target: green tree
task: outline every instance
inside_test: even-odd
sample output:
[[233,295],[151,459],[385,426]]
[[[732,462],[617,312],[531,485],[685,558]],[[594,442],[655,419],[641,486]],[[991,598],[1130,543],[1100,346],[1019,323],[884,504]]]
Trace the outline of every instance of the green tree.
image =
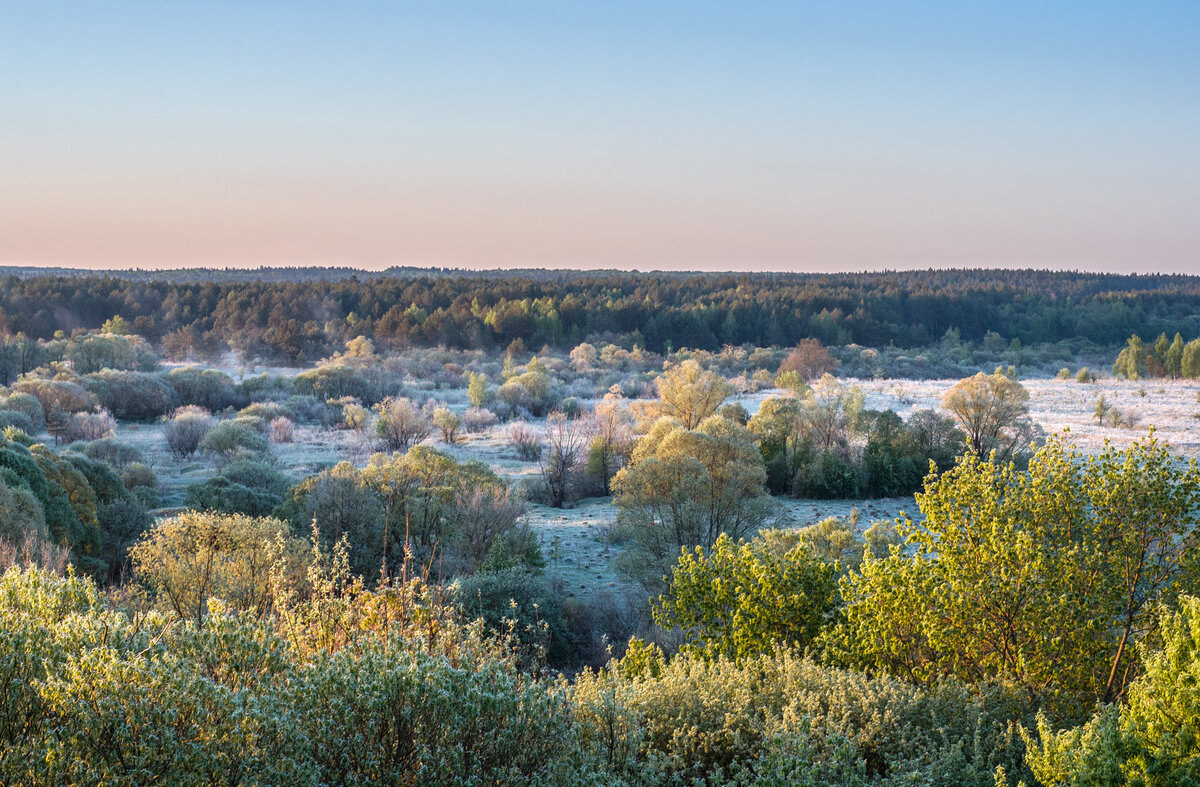
[[1200,600],[1187,596],[1180,598],[1178,609],[1165,614],[1160,622],[1161,645],[1144,653],[1141,660],[1141,676],[1130,688],[1128,706],[1106,705],[1091,720],[1079,726],[1057,731],[1045,716],[1038,717],[1036,735],[1023,730],[1029,764],[1039,782],[1048,786],[1084,784],[1138,784],[1150,787],[1169,787],[1200,782],[1200,654]]
[[1200,378],[1200,339],[1194,339],[1185,346],[1182,356],[1181,363],[1181,376],[1188,379],[1193,379]]
[[1134,333],[1127,341],[1127,345],[1117,356],[1112,369],[1114,375],[1133,380],[1139,379],[1146,374],[1146,361],[1147,353],[1141,338]]
[[473,407],[482,407],[486,405],[491,398],[489,394],[487,380],[483,374],[471,372],[469,376],[469,380],[467,392],[470,403]]
[[724,657],[732,660],[751,659],[779,648],[804,648],[813,640],[833,608],[837,592],[836,567],[817,557],[802,543],[779,556],[761,540],[735,541],[722,533],[709,551],[699,547],[682,553],[671,574],[667,591],[653,604],[654,621],[664,629],[681,628],[685,641],[684,648],[709,658]]
[[1185,345],[1181,335],[1177,332],[1164,355],[1164,362],[1166,374],[1173,378],[1177,378],[1181,376],[1182,368],[1182,362]]
[[1137,671],[1131,652],[1153,628],[1159,603],[1194,585],[1200,476],[1194,462],[1183,466],[1152,436],[1120,451],[1110,446],[1097,455],[1084,457],[1052,438],[1024,470],[969,454],[952,470],[928,480],[917,501],[924,520],[901,522],[907,549],[893,548],[888,558],[864,561],[861,572],[842,579],[847,621],[831,639],[831,653],[849,654],[851,662],[884,669],[927,684],[949,674],[968,681],[1003,679],[1053,699],[1057,691],[1074,703],[1109,702],[1121,697]]
[[1113,407],[1106,401],[1105,395],[1101,394],[1096,403],[1093,414],[1099,426],[1103,426],[1105,418],[1109,417]]

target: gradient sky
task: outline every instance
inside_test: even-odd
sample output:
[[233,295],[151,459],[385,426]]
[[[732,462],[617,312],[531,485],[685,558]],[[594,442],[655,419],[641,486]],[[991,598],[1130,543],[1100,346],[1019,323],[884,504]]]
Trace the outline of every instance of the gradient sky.
[[585,267],[746,270],[824,270],[964,266],[1024,266],[1099,270],[1200,272],[1200,2],[1184,2],[648,2],[219,2],[215,1],[0,2],[0,263],[101,267],[282,264]]

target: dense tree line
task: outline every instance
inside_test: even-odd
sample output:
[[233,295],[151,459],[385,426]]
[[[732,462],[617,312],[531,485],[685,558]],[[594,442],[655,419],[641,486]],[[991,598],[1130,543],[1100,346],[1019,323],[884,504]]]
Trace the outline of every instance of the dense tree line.
[[591,337],[606,337],[659,352],[683,346],[713,350],[725,344],[791,345],[810,337],[831,345],[926,346],[953,329],[963,341],[982,341],[988,332],[1026,344],[1078,339],[1115,347],[1132,333],[1200,335],[1200,278],[1181,276],[1129,276],[1031,271],[931,271],[833,275],[532,272],[478,273],[404,270],[388,275],[295,275],[284,281],[256,278],[143,276],[53,275],[0,278],[0,332],[49,340],[59,330],[96,329],[115,315],[176,358],[201,357],[229,345],[249,355],[292,362],[311,361],[328,354],[359,334],[386,348],[433,345],[461,348],[503,348],[518,340],[526,347],[573,346]]

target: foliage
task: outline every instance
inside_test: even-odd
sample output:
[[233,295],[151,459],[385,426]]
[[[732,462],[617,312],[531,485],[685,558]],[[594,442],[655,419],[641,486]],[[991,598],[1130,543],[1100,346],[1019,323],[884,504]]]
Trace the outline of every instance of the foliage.
[[259,457],[269,454],[269,446],[263,435],[248,425],[231,420],[219,421],[211,427],[199,442],[198,450],[214,457],[219,464],[226,463],[238,458],[248,458]]
[[287,538],[287,525],[275,519],[213,513],[187,512],[159,522],[129,551],[137,578],[153,590],[164,606],[179,619],[200,622],[208,612],[210,598],[219,598],[233,610],[263,615],[270,611],[272,598],[271,572],[276,562],[303,549],[303,542]]
[[690,359],[669,370],[655,380],[660,398],[657,408],[660,415],[677,419],[688,431],[697,428],[705,419],[714,414],[719,406],[733,393],[733,389],[726,381],[710,371],[702,369],[696,361]]
[[631,464],[618,472],[612,482],[618,522],[633,532],[636,549],[631,559],[638,561],[636,572],[653,584],[675,561],[682,549],[711,548],[723,532],[736,539],[755,531],[774,516],[774,507],[763,486],[766,477],[762,459],[752,434],[744,427],[713,415],[693,430],[685,429],[678,421],[662,417],[639,442],[633,452]]
[[815,556],[802,544],[779,556],[760,540],[735,542],[723,533],[708,552],[700,548],[683,552],[669,579],[668,589],[653,606],[654,621],[664,629],[681,628],[686,643],[683,649],[710,658],[722,657],[734,660],[753,658],[780,648],[804,648],[815,638],[834,606],[837,585],[835,567]]
[[190,485],[187,489],[184,500],[184,506],[197,510],[254,516],[266,516],[283,503],[290,484],[288,478],[270,465],[248,459],[239,459],[229,463],[219,472],[205,481]]
[[186,366],[171,370],[167,376],[167,381],[173,388],[182,406],[194,405],[212,412],[218,412],[227,408],[243,407],[247,402],[235,389],[233,379],[221,371],[193,366]]
[[376,406],[377,415],[376,430],[388,449],[394,451],[404,451],[421,442],[430,435],[433,429],[430,413],[424,408],[418,407],[410,398],[387,398]]
[[667,662],[656,649],[632,643],[627,657],[599,672],[585,671],[575,679],[572,698],[585,746],[615,779],[625,777],[626,783],[659,785],[716,784],[884,785],[923,784],[994,787],[997,767],[1019,779],[1027,773],[1021,760],[1023,747],[1014,722],[1030,718],[1029,706],[1007,691],[989,687],[972,688],[950,681],[925,689],[885,676],[873,676],[819,666],[790,650],[739,662],[680,654]]
[[434,409],[432,417],[432,425],[441,432],[443,441],[450,445],[457,442],[457,433],[463,422],[461,417],[443,405]]
[[1000,462],[1018,458],[1037,443],[1038,435],[1037,427],[1028,417],[1028,391],[1021,385],[998,371],[989,376],[981,372],[972,377],[960,381],[943,396],[942,406],[956,418],[966,436],[968,447],[981,457],[986,457],[995,451]]
[[1200,473],[1193,462],[1180,467],[1165,446],[1151,436],[1121,451],[1111,447],[1085,458],[1053,438],[1032,460],[1027,471],[969,454],[956,468],[927,480],[925,492],[916,496],[924,521],[904,520],[901,529],[908,543],[882,559],[866,559],[860,572],[842,579],[846,621],[829,639],[831,654],[850,663],[882,669],[928,685],[946,674],[970,681],[1005,680],[1071,709],[1121,698],[1137,671],[1131,652],[1155,628],[1157,604],[1195,586],[1195,525],[1200,496]]
[[180,458],[187,458],[199,451],[204,440],[216,423],[206,412],[194,407],[184,407],[163,425],[164,438],[172,454]]

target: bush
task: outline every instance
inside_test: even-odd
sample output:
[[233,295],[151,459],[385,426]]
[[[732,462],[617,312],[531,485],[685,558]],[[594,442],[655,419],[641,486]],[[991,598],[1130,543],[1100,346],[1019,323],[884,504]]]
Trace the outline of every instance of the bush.
[[711,661],[682,654],[667,662],[656,649],[634,641],[624,659],[599,673],[586,670],[575,679],[572,696],[585,747],[609,767],[613,781],[618,773],[638,784],[733,784],[868,785],[925,784],[994,787],[998,767],[1011,778],[1032,780],[1022,761],[1023,745],[1014,723],[1033,716],[1019,695],[995,688],[970,688],[950,681],[925,690],[899,680],[822,667],[789,650],[738,664],[722,659]]
[[83,452],[88,458],[103,462],[115,468],[122,468],[132,463],[142,462],[142,454],[137,448],[118,441],[111,437],[105,437],[91,442],[83,447]]
[[197,408],[182,408],[163,427],[164,437],[170,450],[175,456],[183,458],[190,457],[199,450],[202,442],[212,429],[215,422],[207,413]]
[[172,370],[167,376],[168,381],[175,391],[181,404],[198,406],[214,412],[243,405],[246,399],[235,390],[233,379],[228,375],[217,370],[188,366]]
[[294,438],[294,425],[292,421],[285,416],[280,416],[270,421],[269,426],[269,432],[272,443],[291,443]]
[[541,457],[543,446],[541,436],[528,424],[524,422],[518,422],[511,425],[508,430],[508,438],[510,443],[516,450],[519,457],[525,461],[538,461]]
[[100,405],[96,395],[75,383],[64,380],[49,380],[27,377],[17,381],[12,387],[14,391],[34,397],[38,402],[44,415],[48,419],[51,411],[59,411],[69,414],[96,409]]
[[38,431],[33,422],[25,413],[14,410],[0,409],[0,430],[10,427],[21,431],[29,435],[35,435]]
[[208,510],[231,514],[245,514],[251,516],[265,516],[281,505],[290,486],[289,479],[271,466],[255,461],[240,459],[230,463],[218,474],[204,482],[189,486],[186,493],[184,505],[197,510]]
[[142,372],[106,369],[99,372],[87,375],[83,379],[84,386],[96,395],[101,405],[120,419],[141,421],[155,419],[170,411],[176,403],[175,390],[160,375]]
[[32,435],[42,431],[45,427],[45,416],[42,406],[36,397],[26,393],[13,393],[0,400],[0,410],[19,412],[29,419],[32,426],[28,433]]
[[469,407],[463,417],[463,425],[467,432],[477,433],[485,431],[494,425],[498,420],[495,414],[486,408],[478,407]]
[[246,378],[235,385],[235,392],[240,396],[252,402],[283,399],[296,393],[292,378],[265,373],[258,376]]
[[81,441],[94,441],[114,434],[117,424],[112,415],[107,412],[77,413],[67,418],[64,422],[63,436],[70,442]]
[[199,442],[199,450],[212,456],[219,462],[228,462],[234,459],[264,455],[269,452],[268,443],[262,435],[245,424],[228,421],[222,421],[215,424]]
[[532,651],[543,650],[550,665],[563,665],[573,653],[572,640],[563,613],[561,600],[551,592],[544,580],[523,568],[514,568],[495,572],[485,572],[457,580],[452,587],[455,606],[466,619],[481,618],[490,630],[500,633],[513,631],[525,647]]
[[377,405],[378,419],[376,425],[377,432],[391,451],[405,451],[427,438],[434,428],[430,416],[425,408],[421,408],[407,398],[389,398]]

